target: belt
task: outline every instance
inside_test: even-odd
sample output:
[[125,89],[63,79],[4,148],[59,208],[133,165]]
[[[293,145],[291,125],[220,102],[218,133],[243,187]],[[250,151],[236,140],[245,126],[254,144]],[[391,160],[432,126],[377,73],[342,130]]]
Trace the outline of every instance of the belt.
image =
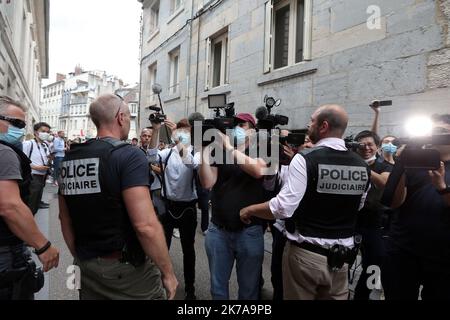
[[107,255],[101,256],[98,258],[109,260],[121,260],[123,257],[122,251],[116,251]]
[[293,245],[311,252],[319,254],[323,256],[328,257],[330,250],[317,245],[306,242],[299,243],[295,241],[290,240],[290,243]]

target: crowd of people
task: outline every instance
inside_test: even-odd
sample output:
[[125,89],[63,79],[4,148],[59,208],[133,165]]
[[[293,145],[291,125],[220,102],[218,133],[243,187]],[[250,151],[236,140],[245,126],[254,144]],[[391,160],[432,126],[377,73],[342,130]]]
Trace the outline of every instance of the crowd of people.
[[[126,102],[116,95],[103,95],[90,105],[90,115],[99,132],[97,138],[69,146],[64,140],[64,131],[51,140],[50,126],[42,122],[34,126],[35,138],[21,143],[25,125],[24,107],[6,96],[0,99],[0,278],[0,298],[12,299],[21,278],[2,280],[2,276],[15,268],[14,260],[30,261],[27,246],[34,248],[46,271],[58,266],[58,251],[39,231],[32,217],[39,209],[46,177],[52,164],[55,184],[59,187],[59,215],[64,239],[81,272],[80,299],[173,299],[178,285],[169,254],[174,230],[178,230],[183,254],[185,300],[196,300],[196,242],[199,210],[210,274],[210,292],[213,300],[228,300],[231,271],[236,264],[239,300],[261,300],[262,274],[264,254],[264,233],[269,231],[273,235],[271,270],[274,300],[349,300],[349,270],[360,255],[362,270],[354,294],[354,300],[368,300],[373,288],[368,285],[372,266],[378,266],[386,299],[450,299],[450,145],[440,144],[425,146],[439,151],[441,163],[440,168],[406,168],[401,156],[408,146],[398,147],[392,134],[380,139],[378,126],[379,108],[373,107],[375,118],[372,128],[356,134],[352,151],[343,139],[349,123],[349,116],[341,105],[324,105],[312,114],[303,145],[283,143],[277,171],[267,174],[268,160],[263,157],[254,157],[249,150],[258,140],[258,124],[252,114],[239,113],[234,116],[235,127],[227,134],[217,131],[215,141],[207,145],[194,145],[193,120],[154,122],[129,144],[130,113]],[[433,115],[433,135],[450,135],[450,115]],[[279,130],[279,137],[289,137],[290,130]],[[164,133],[170,141],[167,145],[161,140]],[[388,192],[393,200],[387,203],[384,199]],[[394,175],[400,181],[391,187]]]

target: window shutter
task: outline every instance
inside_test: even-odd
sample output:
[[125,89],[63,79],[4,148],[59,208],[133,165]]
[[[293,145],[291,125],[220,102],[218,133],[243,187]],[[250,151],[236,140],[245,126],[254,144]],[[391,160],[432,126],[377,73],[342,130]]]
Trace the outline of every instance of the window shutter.
[[206,40],[206,48],[205,67],[205,91],[208,91],[210,86],[210,65],[211,47],[211,40],[212,39],[208,38]]
[[230,65],[230,39],[227,33],[226,42],[227,46],[226,47],[226,56],[225,73],[225,84],[229,84]]
[[308,61],[312,59],[312,32],[313,7],[313,1],[311,0],[305,0],[304,3],[304,37],[303,52],[303,56],[304,60]]
[[272,30],[273,8],[273,0],[269,0],[265,5],[265,19],[264,42],[264,73],[270,72],[272,68],[272,63],[271,59],[272,53]]

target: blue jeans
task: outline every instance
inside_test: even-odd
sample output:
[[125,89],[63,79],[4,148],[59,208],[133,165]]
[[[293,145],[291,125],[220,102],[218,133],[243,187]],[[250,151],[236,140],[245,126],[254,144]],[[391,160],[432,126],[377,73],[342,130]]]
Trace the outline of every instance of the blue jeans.
[[237,280],[239,288],[238,300],[255,300],[259,299],[260,281],[261,271],[264,255],[264,240],[262,226],[253,226],[238,232],[231,232],[220,229],[211,222],[205,240],[206,253],[208,257],[211,279],[211,293],[213,300],[229,300],[229,282],[235,259],[236,263]]
[[55,183],[58,180],[60,169],[61,164],[64,158],[65,157],[55,157],[55,159],[53,161],[53,168],[54,166],[53,176]]

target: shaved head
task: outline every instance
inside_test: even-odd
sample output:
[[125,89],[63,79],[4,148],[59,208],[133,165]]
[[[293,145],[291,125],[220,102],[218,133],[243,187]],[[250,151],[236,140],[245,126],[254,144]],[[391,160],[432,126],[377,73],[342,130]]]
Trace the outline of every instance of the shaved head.
[[348,114],[342,106],[338,105],[330,104],[332,105],[325,105],[321,107],[316,111],[318,123],[323,123],[321,122],[327,121],[329,125],[330,129],[330,133],[333,133],[339,136],[342,136],[347,128],[348,123],[349,119]]
[[311,121],[309,127],[308,134],[312,142],[315,144],[319,141],[324,138],[332,137],[341,138],[344,134],[348,124],[349,118],[347,113],[342,106],[331,104],[333,105],[325,105],[316,110],[312,116]]
[[113,94],[106,94],[100,96],[95,100],[91,103],[89,111],[92,120],[97,128],[112,125],[117,116],[121,112],[125,113],[130,111],[127,106],[121,98]]

